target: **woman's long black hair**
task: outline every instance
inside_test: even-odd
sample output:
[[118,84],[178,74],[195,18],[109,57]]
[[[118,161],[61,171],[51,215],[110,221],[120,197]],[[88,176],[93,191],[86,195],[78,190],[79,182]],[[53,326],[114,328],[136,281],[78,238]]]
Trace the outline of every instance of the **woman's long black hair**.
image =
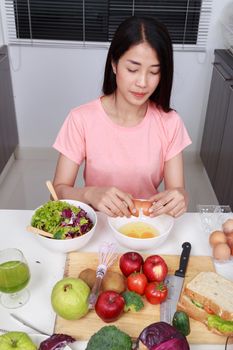
[[171,39],[167,29],[163,24],[150,17],[140,17],[132,16],[121,23],[116,31],[110,46],[109,49],[106,62],[103,86],[102,90],[105,95],[111,95],[117,88],[115,76],[112,67],[112,62],[117,64],[121,56],[129,49],[133,46],[141,43],[146,42],[156,51],[160,65],[160,82],[156,89],[150,97],[151,101],[155,102],[157,106],[162,108],[166,112],[170,111],[170,100],[173,77],[173,51]]

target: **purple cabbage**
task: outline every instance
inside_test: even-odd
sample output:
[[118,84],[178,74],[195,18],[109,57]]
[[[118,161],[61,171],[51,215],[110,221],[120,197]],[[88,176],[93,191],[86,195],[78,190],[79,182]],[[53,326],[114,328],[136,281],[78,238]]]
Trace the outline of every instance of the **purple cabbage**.
[[[61,218],[62,216],[63,220],[60,224],[61,229],[62,228],[63,237],[61,238],[73,238],[84,235],[86,233],[92,229],[93,225],[93,223],[84,210],[79,207],[79,209],[77,213],[73,212],[72,210],[68,208],[63,209],[61,213]],[[84,218],[85,220],[82,219]]]
[[74,338],[68,335],[64,334],[53,334],[53,335],[41,342],[38,350],[58,350],[63,348],[70,343],[74,342],[75,340]]
[[169,324],[165,322],[158,322],[152,324],[145,328],[143,330],[140,334],[137,340],[135,350],[137,350],[139,346],[139,342],[141,342],[146,346],[148,350],[189,350],[190,348],[185,336],[181,334],[178,330]]
[[188,347],[185,345],[184,344],[184,340],[182,339],[172,338],[174,339],[171,339],[159,344],[152,347],[151,350],[174,350],[189,349],[189,344]]
[[72,214],[72,210],[70,209],[63,209],[61,215],[62,217],[67,218],[71,218]]

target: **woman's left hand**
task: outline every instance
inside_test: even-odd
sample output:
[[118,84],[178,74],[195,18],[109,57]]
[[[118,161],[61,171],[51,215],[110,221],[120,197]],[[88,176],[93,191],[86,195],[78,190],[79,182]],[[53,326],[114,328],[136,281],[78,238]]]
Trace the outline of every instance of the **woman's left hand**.
[[152,206],[149,210],[151,218],[162,214],[168,214],[174,217],[178,217],[187,211],[188,200],[188,196],[186,192],[183,188],[176,188],[174,189],[166,190],[155,195],[149,198],[149,200],[153,202]]

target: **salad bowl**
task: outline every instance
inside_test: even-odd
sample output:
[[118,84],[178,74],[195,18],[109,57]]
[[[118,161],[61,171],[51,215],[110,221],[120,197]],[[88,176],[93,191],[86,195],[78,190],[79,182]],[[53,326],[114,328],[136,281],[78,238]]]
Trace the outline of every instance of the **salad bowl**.
[[[39,234],[34,234],[35,239],[42,245],[46,248],[53,251],[62,253],[66,253],[79,250],[85,246],[93,236],[96,228],[97,222],[97,217],[96,213],[93,208],[86,204],[80,201],[72,200],[61,200],[52,202],[45,203],[45,205],[38,208],[34,211],[31,221],[31,226],[35,227],[35,233],[38,228],[51,233],[53,227],[57,219],[57,214],[58,210],[55,210],[55,215],[54,219],[49,209],[42,212],[38,209],[45,207],[50,203],[49,206],[54,204],[56,207],[56,203],[60,202],[64,202],[82,210],[82,219],[84,216],[84,221],[79,219],[77,214],[76,218],[73,212],[66,214],[66,209],[62,211],[59,215],[63,215],[63,221],[61,225],[61,229],[58,229],[56,234],[53,235],[54,238],[50,238]],[[82,233],[82,234],[77,236],[72,232],[73,228],[71,228],[69,232],[69,227],[73,226],[78,225]],[[78,222],[71,225],[72,218],[74,222]],[[87,218],[89,223],[87,225],[85,219]],[[46,224],[46,230],[43,226],[43,223]],[[66,232],[64,237],[64,231]]]

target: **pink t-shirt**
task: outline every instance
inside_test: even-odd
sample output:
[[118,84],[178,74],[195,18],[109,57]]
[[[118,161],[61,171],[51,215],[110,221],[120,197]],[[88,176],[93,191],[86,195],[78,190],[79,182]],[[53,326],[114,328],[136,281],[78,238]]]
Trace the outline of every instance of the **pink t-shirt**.
[[60,131],[53,146],[57,150],[71,160],[80,165],[85,160],[85,166],[84,177],[86,186],[97,186],[101,187],[114,186],[121,190],[129,193],[135,198],[148,198],[158,192],[157,189],[163,178],[164,162],[172,158],[181,152],[185,147],[191,143],[189,136],[181,119],[178,114],[174,111],[167,113],[157,109],[153,103],[150,103],[144,118],[139,124],[133,127],[124,127],[116,124],[105,114],[100,98],[91,102],[71,110]]

